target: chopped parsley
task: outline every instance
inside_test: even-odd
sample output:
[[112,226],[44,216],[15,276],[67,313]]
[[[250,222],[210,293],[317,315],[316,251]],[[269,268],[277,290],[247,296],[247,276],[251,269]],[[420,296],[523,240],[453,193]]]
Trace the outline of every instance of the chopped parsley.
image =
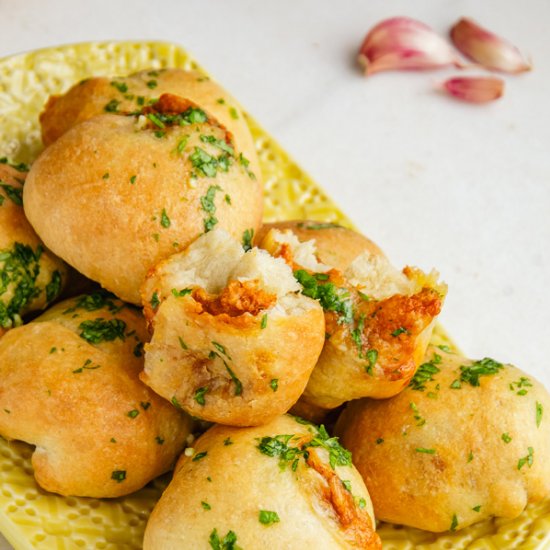
[[119,483],[123,482],[126,478],[126,471],[124,470],[114,470],[111,475],[111,478]]
[[149,402],[140,402],[140,406],[144,409],[142,410],[147,410],[151,405],[151,403]]
[[376,440],[376,444],[379,445],[383,443],[384,441],[384,439],[382,438],[377,438]]
[[143,342],[138,342],[135,346],[133,350],[133,355],[136,357],[142,357],[143,355],[143,350],[144,346]]
[[517,395],[522,396],[526,395],[529,391],[525,388],[529,388],[533,386],[529,378],[525,377],[521,377],[518,381],[510,383],[508,388],[512,391],[515,391]]
[[149,89],[154,89],[157,87],[158,83],[156,80],[150,80],[146,82],[146,84]]
[[247,229],[243,232],[242,241],[242,246],[245,252],[246,252],[252,248],[252,242],[254,234],[254,229],[250,228],[252,229]]
[[421,416],[418,408],[414,402],[410,402],[410,408],[411,408],[414,414],[414,418],[417,422],[416,426],[420,427],[423,426],[426,422],[426,420]]
[[262,316],[261,321],[260,327],[261,329],[265,329],[267,326],[268,319],[268,315],[267,313]]
[[157,290],[155,291],[152,296],[150,302],[151,307],[154,309],[155,309],[160,305],[160,301]]
[[[81,373],[85,370],[95,370],[101,367],[102,366],[98,364],[94,365],[91,359],[87,359],[82,366],[72,371],[73,374],[77,374]],[[54,349],[56,348],[51,348]]]
[[436,450],[435,449],[421,448],[417,448],[414,450],[418,453],[431,454],[436,454]]
[[238,396],[242,394],[243,388],[241,381],[238,379],[230,367],[224,362],[224,366],[225,364],[226,369],[235,385],[235,388],[234,395]]
[[113,98],[104,106],[104,110],[109,113],[114,113],[118,112],[119,104],[120,106],[120,101],[118,100]]
[[40,260],[43,250],[40,245],[34,250],[31,246],[15,242],[11,249],[0,251],[0,327],[9,328],[20,325],[22,321],[20,315],[27,305],[35,298],[39,296],[42,290],[35,285],[40,272]]
[[307,460],[308,452],[308,448],[313,447],[319,447],[325,449],[329,455],[329,463],[333,469],[337,466],[349,466],[352,464],[351,459],[351,453],[340,445],[337,437],[330,437],[323,425],[318,428],[310,424],[310,430],[315,430],[313,438],[299,447],[289,445],[294,440],[300,440],[303,436],[287,435],[279,435],[272,437],[267,436],[260,439],[257,447],[262,454],[273,457],[279,457],[279,466],[283,471],[289,463],[293,472],[298,466],[300,456]]
[[518,470],[521,470],[526,463],[530,469],[531,468],[533,464],[534,460],[534,451],[533,447],[528,447],[528,453],[526,456],[519,459],[517,467]]
[[176,297],[183,297],[191,293],[193,291],[191,290],[193,289],[189,288],[182,289],[178,291],[177,289],[173,288],[171,291],[172,295],[173,295]]
[[482,376],[487,376],[496,374],[505,367],[500,363],[490,358],[485,358],[471,364],[470,366],[461,366],[460,368],[461,372],[460,381],[469,384],[474,387],[480,386],[479,378]]
[[409,334],[409,331],[405,328],[401,326],[401,327],[398,328],[391,333],[392,337],[397,337],[401,334]]
[[259,522],[262,524],[267,526],[276,523],[280,522],[280,519],[278,515],[275,511],[260,510],[259,515]]
[[215,138],[215,136],[209,135],[200,135],[200,139],[203,143],[207,143],[212,145],[216,147],[224,152],[230,154],[228,155],[234,156],[234,148],[229,145],[226,141],[219,139]]
[[117,339],[124,340],[125,336],[126,323],[120,319],[116,319],[106,320],[102,318],[96,318],[98,319],[83,321],[78,327],[81,331],[79,336],[91,344],[97,344],[103,341],[113,341]]
[[451,520],[450,530],[451,532],[455,532],[457,527],[458,527],[458,519],[456,514],[453,514],[452,521]]
[[378,358],[378,351],[375,349],[371,349],[367,351],[366,355],[366,359],[367,359],[369,363],[366,368],[367,373],[372,376],[372,370],[375,365],[376,365]]
[[473,461],[474,457],[473,451],[470,451],[469,455],[468,456],[467,463],[469,463]]
[[180,335],[179,337],[178,335],[178,339],[180,346],[183,350],[187,350],[188,348],[187,344],[185,342]]
[[163,228],[169,228],[171,225],[171,221],[166,212],[165,208],[162,209],[160,223]]
[[206,457],[208,453],[206,452],[208,451],[202,451],[204,452],[197,453],[197,454],[193,456],[192,461],[195,462],[199,461]]
[[480,512],[482,506],[480,505],[478,505],[472,508],[472,510],[476,512]]
[[160,436],[156,436],[155,439],[156,443],[160,445],[164,444],[165,440]]
[[223,153],[216,157],[208,153],[203,149],[195,145],[194,152],[189,157],[189,159],[194,168],[202,175],[208,177],[215,177],[218,171],[227,172],[229,168],[231,156],[227,153]]
[[12,202],[18,206],[23,206],[23,189],[20,187],[15,187],[0,180],[0,186],[5,192],[7,196]]
[[29,167],[27,164],[23,163],[13,163],[9,161],[7,157],[1,157],[0,160],[0,164],[6,164],[10,166],[16,170],[20,172],[27,172],[29,171]]
[[205,501],[201,501],[201,505],[203,509],[207,511],[211,510],[211,505]]
[[537,401],[536,404],[536,424],[537,428],[540,427],[541,421],[542,423],[543,413],[543,405]]
[[344,323],[351,323],[353,319],[353,315],[352,304],[348,292],[344,289],[339,289],[331,282],[321,283],[319,282],[326,279],[326,274],[310,274],[305,270],[298,270],[294,272],[295,279],[302,285],[302,294],[318,301],[325,311],[331,311],[336,312],[339,316],[339,322]]
[[227,437],[224,441],[224,446],[228,446],[233,444],[233,442],[230,437]]
[[201,209],[209,215],[204,219],[204,225],[205,233],[211,231],[218,222],[218,220],[215,216],[216,206],[214,201],[216,192],[218,191],[222,191],[221,187],[217,185],[214,185],[209,187],[205,195],[200,198]]
[[194,395],[194,399],[199,405],[204,406],[205,404],[205,394],[209,391],[209,387],[201,387],[196,390]]
[[113,301],[114,295],[104,290],[100,290],[89,294],[83,295],[77,298],[76,304],[72,307],[64,311],[63,314],[71,313],[79,309],[83,309],[90,312],[95,311],[107,307],[108,311],[112,313],[117,313],[124,307],[123,303],[118,305]]
[[171,400],[171,402],[176,408],[181,409],[182,407],[178,400],[176,396],[174,395]]
[[127,412],[127,416],[132,419],[136,418],[140,413],[138,409],[134,409]]
[[501,436],[501,439],[507,444],[511,442],[512,441],[512,437],[507,433],[503,433]]
[[120,93],[124,93],[128,92],[128,87],[126,83],[122,82],[114,81],[110,81],[110,85],[117,89]]
[[270,381],[270,386],[273,392],[276,392],[278,389],[278,379],[275,378]]
[[236,545],[237,541],[237,535],[231,529],[221,540],[218,534],[217,529],[213,529],[210,535],[209,539],[209,543],[212,550],[239,550],[239,547]]
[[439,373],[441,369],[435,365],[433,361],[422,363],[411,380],[409,386],[413,390],[420,391],[424,391],[426,388],[426,383],[434,380],[434,375]]
[[230,116],[235,120],[239,118],[238,112],[237,111],[235,107],[230,107],[229,110]]
[[46,289],[46,298],[47,302],[51,302],[60,294],[62,282],[61,274],[57,269],[52,273],[52,277],[50,281],[46,286],[45,291]]

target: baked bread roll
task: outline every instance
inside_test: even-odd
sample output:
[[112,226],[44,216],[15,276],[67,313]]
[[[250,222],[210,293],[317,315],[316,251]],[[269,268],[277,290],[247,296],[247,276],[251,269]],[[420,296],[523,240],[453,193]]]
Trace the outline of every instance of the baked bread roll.
[[238,149],[250,162],[250,168],[258,180],[262,179],[254,144],[246,121],[238,102],[225,91],[221,86],[199,72],[172,68],[170,69],[149,69],[124,77],[109,78],[105,77],[90,78],[76,84],[64,94],[50,97],[40,117],[43,142],[47,147],[74,125],[98,115],[108,113],[129,113],[137,111],[166,92],[187,98],[212,115],[233,134]]
[[252,549],[313,548],[320,550],[330,550],[354,548],[381,549],[380,539],[374,530],[375,525],[368,493],[360,476],[352,465],[350,454],[323,430],[290,416],[282,416],[264,426],[244,429],[216,426],[207,431],[178,462],[172,481],[153,510],[145,531],[144,550],[235,548]]
[[301,284],[303,293],[318,300],[325,310],[326,338],[323,350],[302,397],[302,410],[307,412],[306,405],[327,410],[335,408],[347,401],[364,397],[386,398],[399,393],[409,382],[422,360],[446,291],[446,286],[437,282],[437,273],[424,274],[420,270],[407,267],[401,272],[395,269],[379,251],[368,246],[349,264],[349,257],[338,261],[340,265],[348,265],[344,272],[324,263],[317,252],[316,240],[300,241],[292,231],[271,229],[260,244],[274,255],[283,257],[292,268],[296,278]]
[[43,309],[58,297],[66,282],[67,272],[65,264],[48,250],[44,246],[27,220],[23,208],[23,185],[27,174],[26,167],[19,165],[15,167],[7,163],[6,159],[0,159],[0,177],[0,335],[10,328],[22,324],[22,317],[28,313]]
[[290,230],[303,243],[310,241],[314,243],[315,254],[319,261],[343,273],[360,254],[367,252],[377,255],[384,256],[382,250],[371,240],[359,233],[334,223],[309,220],[291,220],[264,224],[260,229],[255,240],[260,244],[272,229],[283,231]]
[[105,114],[81,123],[68,131],[41,154],[30,171],[24,191],[25,211],[34,228],[51,249],[82,273],[126,301],[140,303],[139,290],[148,269],[170,254],[183,249],[201,234],[215,227],[223,227],[239,240],[259,227],[262,209],[261,187],[236,148],[230,133],[202,109],[186,100],[165,93],[154,105],[143,108],[142,114],[127,116]]
[[151,322],[152,341],[146,345],[145,368],[140,378],[159,394],[176,404],[195,417],[228,425],[247,426],[262,424],[289,410],[303,391],[323,346],[325,332],[323,311],[316,301],[299,293],[299,287],[286,263],[257,248],[244,251],[242,245],[223,230],[214,230],[198,239],[185,251],[168,258],[150,272],[142,290],[145,317]]
[[35,479],[42,488],[63,495],[94,497],[116,497],[136,491],[152,479],[170,469],[182,448],[191,428],[191,420],[139,381],[138,375],[143,365],[142,347],[147,337],[145,322],[138,311],[100,291],[61,302],[32,322],[8,332],[0,340],[0,435],[8,439],[21,440],[36,446],[32,459]]
[[365,399],[350,403],[338,421],[336,430],[345,446],[352,451],[355,465],[362,474],[371,496],[378,519],[436,532],[459,529],[493,516],[511,518],[519,516],[528,503],[540,501],[550,496],[550,396],[541,384],[517,368],[488,359],[474,361],[431,347],[423,364],[407,389],[394,398],[380,401]]

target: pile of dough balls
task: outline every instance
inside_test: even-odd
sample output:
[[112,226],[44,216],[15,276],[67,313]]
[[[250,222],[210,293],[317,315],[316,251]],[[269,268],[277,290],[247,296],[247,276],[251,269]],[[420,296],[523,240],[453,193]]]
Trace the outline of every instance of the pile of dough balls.
[[490,516],[517,517],[528,503],[550,497],[550,396],[540,384],[514,367],[489,359],[473,361],[429,344],[448,289],[435,271],[426,273],[415,267],[395,268],[376,244],[358,233],[332,223],[302,220],[262,224],[262,177],[253,139],[238,103],[214,82],[193,70],[147,70],[125,77],[87,79],[48,101],[40,118],[45,149],[30,168],[0,159],[0,332],[0,435],[36,446],[32,458],[36,481],[43,489],[60,494],[105,498],[128,495],[175,466],[173,478],[151,515],[144,538],[144,549],[212,548],[217,549],[258,548],[381,549],[375,521],[384,520],[434,531],[456,530]]

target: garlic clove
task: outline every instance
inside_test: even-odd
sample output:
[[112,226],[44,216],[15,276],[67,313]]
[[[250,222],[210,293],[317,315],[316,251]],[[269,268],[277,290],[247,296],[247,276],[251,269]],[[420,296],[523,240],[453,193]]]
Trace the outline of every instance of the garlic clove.
[[503,95],[504,89],[504,80],[494,77],[456,77],[446,80],[443,84],[444,90],[452,96],[461,100],[473,103],[484,103],[498,99]]
[[462,18],[450,29],[450,36],[456,48],[466,56],[488,69],[511,73],[517,73],[531,70],[531,65],[527,63],[521,53],[515,46],[498,36],[483,28],[470,18]]
[[407,17],[394,17],[381,22],[369,31],[360,48],[358,58],[359,63],[364,69],[365,75],[388,70],[422,70],[435,69],[451,65],[462,66],[461,62],[449,44],[439,35],[428,26],[421,22]]

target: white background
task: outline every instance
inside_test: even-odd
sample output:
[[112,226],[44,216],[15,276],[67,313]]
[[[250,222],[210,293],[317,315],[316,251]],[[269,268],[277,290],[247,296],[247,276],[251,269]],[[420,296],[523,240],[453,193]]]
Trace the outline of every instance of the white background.
[[[550,3],[546,0],[470,0],[272,1],[150,1],[0,0],[0,56],[56,44],[105,39],[159,39],[181,43],[235,96],[336,201],[362,231],[380,244],[396,265],[415,264],[426,269],[437,267],[450,289],[441,320],[466,354],[476,358],[488,356],[517,365],[550,384],[547,354],[550,341]],[[457,70],[417,73],[380,73],[365,80],[355,64],[355,53],[367,30],[381,19],[398,14],[419,18],[444,34],[460,16],[468,15],[511,40],[533,59],[535,69],[526,75],[506,77],[505,97],[486,107],[458,103],[435,91],[436,84]]]

